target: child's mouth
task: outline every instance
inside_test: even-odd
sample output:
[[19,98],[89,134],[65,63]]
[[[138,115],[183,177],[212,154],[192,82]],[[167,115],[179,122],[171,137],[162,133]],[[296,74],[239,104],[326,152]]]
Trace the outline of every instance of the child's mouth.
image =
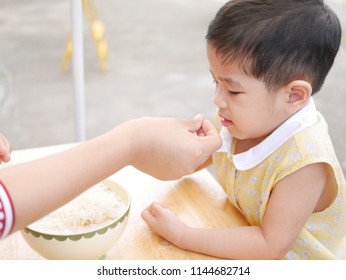
[[223,117],[221,117],[221,123],[224,127],[228,127],[234,124],[233,123],[231,120],[230,120]]

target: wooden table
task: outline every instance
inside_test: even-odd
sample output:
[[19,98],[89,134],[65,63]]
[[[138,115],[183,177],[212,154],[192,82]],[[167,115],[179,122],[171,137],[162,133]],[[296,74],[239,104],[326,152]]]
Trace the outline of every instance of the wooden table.
[[[205,228],[247,225],[239,212],[230,205],[225,194],[208,170],[203,170],[176,181],[160,181],[129,166],[119,171],[109,178],[121,185],[129,191],[132,201],[130,215],[127,227],[117,243],[107,253],[107,259],[142,260],[164,259],[168,260],[187,259],[214,259],[212,257],[180,249],[176,247],[150,231],[149,227],[141,218],[141,211],[154,201],[162,203],[172,210],[185,222],[190,226]],[[0,242],[0,259],[43,259],[28,246],[22,237],[19,231]],[[15,151],[12,154],[11,164],[22,162],[57,152],[69,147],[71,145],[59,145],[48,147]]]

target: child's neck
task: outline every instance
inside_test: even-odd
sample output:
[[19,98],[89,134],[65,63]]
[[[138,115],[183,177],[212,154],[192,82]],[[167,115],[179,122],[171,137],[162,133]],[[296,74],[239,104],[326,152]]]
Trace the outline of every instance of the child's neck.
[[264,138],[246,139],[234,139],[234,146],[233,153],[235,154],[239,154],[248,151],[248,150],[262,142],[266,137],[262,137]]

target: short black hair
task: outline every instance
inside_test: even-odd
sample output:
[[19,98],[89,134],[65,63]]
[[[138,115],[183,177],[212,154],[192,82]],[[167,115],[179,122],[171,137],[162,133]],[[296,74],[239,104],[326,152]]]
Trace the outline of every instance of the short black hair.
[[333,11],[321,0],[232,0],[223,5],[210,24],[206,36],[207,42],[216,50],[217,54],[223,63],[232,62],[236,63],[245,73],[263,81],[268,89],[274,91],[294,80],[301,79],[309,81],[312,86],[313,94],[320,90],[328,73],[332,66],[340,45],[341,37],[341,27],[339,19]]

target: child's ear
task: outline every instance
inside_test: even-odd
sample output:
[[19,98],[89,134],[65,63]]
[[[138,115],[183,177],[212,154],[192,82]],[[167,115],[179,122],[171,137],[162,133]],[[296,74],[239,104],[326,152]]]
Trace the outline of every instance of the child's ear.
[[286,99],[286,107],[287,105],[289,111],[294,112],[299,110],[304,107],[310,98],[312,93],[312,89],[311,84],[306,81],[302,80],[294,80],[285,86],[285,90],[287,98]]

